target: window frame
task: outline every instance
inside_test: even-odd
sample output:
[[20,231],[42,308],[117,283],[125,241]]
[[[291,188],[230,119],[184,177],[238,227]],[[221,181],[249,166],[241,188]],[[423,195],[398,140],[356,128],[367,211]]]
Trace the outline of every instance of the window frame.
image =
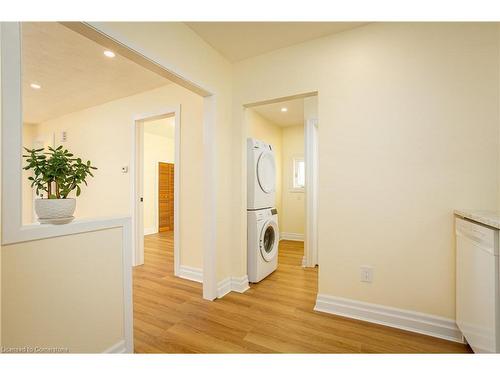
[[[291,187],[290,191],[293,192],[305,192],[306,181],[305,166],[305,159],[303,155],[297,155],[292,157],[292,176]],[[304,171],[303,178],[304,176],[303,185],[301,186],[297,184],[298,174],[298,165],[301,163],[304,167]]]

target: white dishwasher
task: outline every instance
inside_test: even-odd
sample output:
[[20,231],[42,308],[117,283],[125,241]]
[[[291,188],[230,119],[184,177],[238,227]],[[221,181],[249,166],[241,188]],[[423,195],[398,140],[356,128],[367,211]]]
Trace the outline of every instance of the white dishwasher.
[[499,231],[477,223],[456,217],[456,320],[459,328],[474,352],[479,353],[500,353],[500,303],[499,292],[500,288],[499,269]]

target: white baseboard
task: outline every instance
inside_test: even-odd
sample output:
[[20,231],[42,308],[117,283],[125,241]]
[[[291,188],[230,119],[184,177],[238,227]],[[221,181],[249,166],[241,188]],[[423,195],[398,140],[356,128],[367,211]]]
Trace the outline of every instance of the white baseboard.
[[[248,277],[249,276],[245,275],[240,277],[228,277],[222,280],[217,283],[217,297],[221,298],[229,292],[234,291],[239,293],[243,293],[249,289],[249,284]],[[179,270],[178,277],[193,281],[203,283],[203,273],[202,269],[188,266],[180,265]]]
[[375,323],[405,330],[457,342],[463,343],[463,338],[454,320],[432,315],[425,314],[413,311],[400,309],[332,296],[318,294],[314,310],[369,322]]
[[280,233],[280,239],[284,240],[299,241],[304,241],[304,234],[295,233],[281,232]]
[[231,290],[239,293],[243,293],[249,289],[249,282],[248,277],[249,276],[246,275],[239,277],[232,277],[231,280]]
[[118,342],[104,351],[103,353],[107,354],[118,353],[125,353],[127,352],[126,345],[124,340],[122,340]]
[[303,268],[307,267],[307,263],[306,258],[304,255],[302,258],[302,267],[305,267]]
[[202,283],[203,281],[203,274],[202,269],[193,267],[180,265],[178,274],[177,276],[185,279],[193,281]]
[[221,298],[225,295],[231,291],[231,279],[232,278],[228,277],[222,280],[217,283],[217,298]]
[[144,235],[149,235],[153,234],[158,233],[158,230],[156,228],[152,227],[148,228],[145,228],[144,231]]
[[249,284],[248,277],[249,276],[245,275],[240,277],[228,277],[220,281],[217,285],[217,298],[221,298],[229,292],[234,291],[239,293],[243,293],[249,289]]

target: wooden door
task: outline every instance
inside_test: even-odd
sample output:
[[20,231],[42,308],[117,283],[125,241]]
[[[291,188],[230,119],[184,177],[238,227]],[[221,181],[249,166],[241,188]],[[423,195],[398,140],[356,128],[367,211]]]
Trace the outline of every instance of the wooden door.
[[158,215],[159,219],[159,232],[168,231],[172,231],[174,228],[174,164],[159,162],[158,173],[159,178],[158,193],[158,205],[159,211]]

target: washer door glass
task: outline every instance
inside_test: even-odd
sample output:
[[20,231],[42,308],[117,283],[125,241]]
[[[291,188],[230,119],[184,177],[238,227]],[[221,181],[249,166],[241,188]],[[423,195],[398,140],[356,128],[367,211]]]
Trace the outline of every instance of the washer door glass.
[[269,220],[263,227],[260,238],[260,249],[263,259],[268,262],[273,260],[277,256],[278,248],[279,233],[277,223],[273,220]]
[[272,152],[268,151],[264,151],[260,156],[257,163],[257,176],[259,184],[262,190],[266,193],[271,193],[275,191],[276,177],[276,169],[274,156]]

